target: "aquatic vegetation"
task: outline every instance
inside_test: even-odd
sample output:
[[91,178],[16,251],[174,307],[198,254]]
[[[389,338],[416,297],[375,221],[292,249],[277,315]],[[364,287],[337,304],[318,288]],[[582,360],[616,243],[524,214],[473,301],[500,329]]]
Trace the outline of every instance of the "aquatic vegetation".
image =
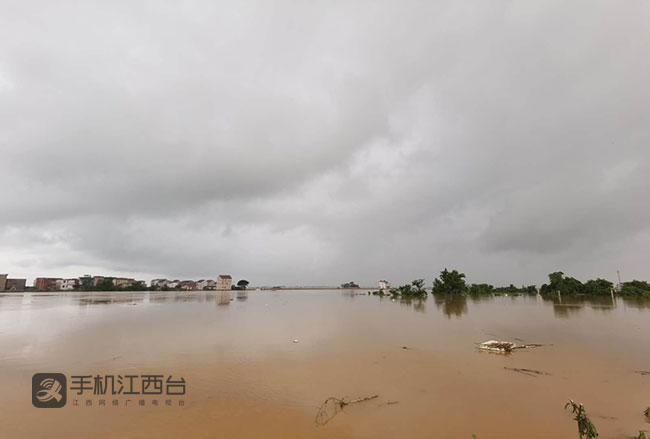
[[583,404],[576,403],[572,400],[568,400],[570,401],[565,405],[565,409],[569,407],[571,408],[573,414],[575,414],[574,420],[576,420],[578,425],[579,437],[581,439],[594,439],[598,437],[597,431],[591,420],[587,416]]
[[391,288],[389,292],[392,296],[411,297],[426,298],[428,293],[424,288],[424,279],[416,279],[410,284],[403,285],[396,288]]

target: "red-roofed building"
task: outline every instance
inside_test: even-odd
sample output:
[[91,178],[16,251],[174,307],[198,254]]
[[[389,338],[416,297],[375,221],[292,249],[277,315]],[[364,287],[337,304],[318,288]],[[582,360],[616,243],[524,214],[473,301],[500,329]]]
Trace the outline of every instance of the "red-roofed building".
[[217,279],[217,284],[216,289],[219,290],[231,290],[232,286],[232,277],[229,275],[219,275]]

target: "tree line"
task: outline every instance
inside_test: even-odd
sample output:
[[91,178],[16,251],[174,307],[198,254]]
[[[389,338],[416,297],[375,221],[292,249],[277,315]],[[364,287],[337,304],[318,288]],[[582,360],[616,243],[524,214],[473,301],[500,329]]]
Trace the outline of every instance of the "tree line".
[[[438,277],[434,279],[431,291],[433,295],[466,295],[535,294],[540,293],[543,297],[557,294],[569,296],[577,295],[600,296],[615,294],[625,296],[650,297],[650,284],[646,281],[633,280],[621,283],[616,289],[612,282],[600,278],[588,280],[584,283],[577,279],[567,276],[562,272],[555,272],[548,275],[549,281],[538,289],[536,285],[531,285],[518,287],[512,284],[506,287],[498,287],[485,283],[478,283],[466,284],[466,275],[456,270],[449,270],[445,268]],[[379,290],[371,293],[375,295],[388,295],[421,298],[426,298],[428,294],[424,287],[424,279],[416,279],[411,283],[387,290]]]

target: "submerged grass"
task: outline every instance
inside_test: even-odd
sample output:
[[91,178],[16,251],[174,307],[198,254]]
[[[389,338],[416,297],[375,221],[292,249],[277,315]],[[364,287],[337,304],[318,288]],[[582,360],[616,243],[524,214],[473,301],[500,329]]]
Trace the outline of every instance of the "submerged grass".
[[[594,439],[598,437],[598,434],[595,427],[592,422],[587,416],[583,404],[577,403],[570,399],[569,402],[565,405],[565,409],[569,407],[571,408],[573,414],[575,414],[574,420],[578,422],[579,439]],[[646,435],[647,431],[639,431],[638,436],[633,436],[629,439],[650,439],[650,436]],[[650,406],[644,411],[644,415],[650,420]]]

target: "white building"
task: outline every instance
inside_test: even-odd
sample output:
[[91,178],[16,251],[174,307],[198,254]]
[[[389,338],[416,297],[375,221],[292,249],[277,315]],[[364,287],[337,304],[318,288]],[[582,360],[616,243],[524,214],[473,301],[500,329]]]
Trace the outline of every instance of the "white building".
[[390,288],[390,282],[385,280],[380,280],[379,283],[379,289],[382,290],[389,290]]
[[213,280],[207,279],[204,279],[197,281],[197,290],[214,290],[216,287],[216,282]]
[[219,290],[231,290],[232,284],[232,277],[229,275],[219,275],[217,279],[216,289]]
[[57,279],[56,282],[56,287],[58,290],[69,291],[74,290],[79,284],[79,279],[75,278],[73,279]]
[[151,282],[151,287],[154,288],[163,288],[168,286],[169,281],[166,279],[153,279]]

